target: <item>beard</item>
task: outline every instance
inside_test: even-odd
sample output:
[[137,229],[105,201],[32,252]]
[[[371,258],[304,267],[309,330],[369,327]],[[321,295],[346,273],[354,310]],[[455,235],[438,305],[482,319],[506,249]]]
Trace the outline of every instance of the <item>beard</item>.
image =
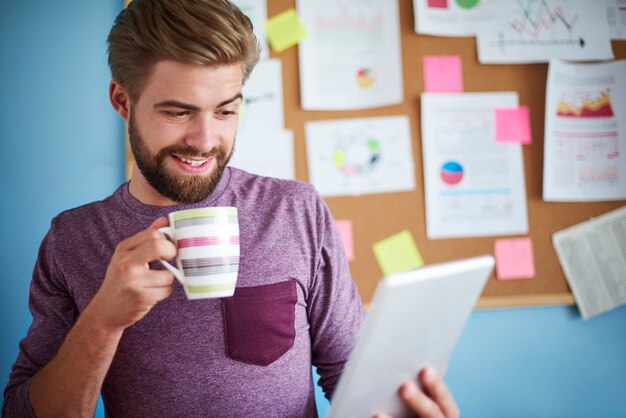
[[[138,169],[149,184],[163,196],[178,203],[191,204],[200,202],[208,198],[215,189],[234,151],[234,143],[230,154],[223,145],[217,146],[207,153],[200,153],[194,148],[181,145],[173,145],[163,148],[155,155],[151,154],[135,123],[134,114],[131,109],[128,131],[130,144]],[[208,175],[195,175],[179,174],[171,171],[166,167],[165,160],[172,154],[183,157],[215,158],[216,166]]]

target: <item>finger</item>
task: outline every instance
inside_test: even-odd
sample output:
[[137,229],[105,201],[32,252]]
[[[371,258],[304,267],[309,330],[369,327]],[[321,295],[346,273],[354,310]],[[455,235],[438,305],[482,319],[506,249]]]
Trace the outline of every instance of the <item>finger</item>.
[[119,249],[125,251],[131,251],[146,241],[152,239],[157,239],[161,238],[166,239],[163,233],[159,232],[158,229],[167,226],[168,222],[167,218],[163,217],[159,217],[147,228],[130,237],[127,238],[121,242],[118,246]]
[[414,412],[421,418],[444,418],[442,411],[434,401],[418,388],[417,383],[413,381],[409,381],[400,386],[399,395],[408,406]]
[[425,391],[439,407],[443,413],[445,417],[450,417],[455,418],[459,416],[459,410],[447,386],[435,370],[431,367],[426,367],[420,372],[419,379]]
[[166,239],[164,234],[155,229],[147,228],[125,239],[118,244],[117,249],[118,252],[126,252],[134,250],[145,242],[151,240],[162,239]]
[[159,260],[169,260],[175,257],[177,253],[176,246],[170,241],[161,236],[157,238],[153,237],[145,241],[135,248],[132,255],[133,259],[140,265],[147,265],[149,262]]
[[148,288],[144,290],[145,292],[144,297],[149,300],[154,302],[150,304],[153,305],[171,296],[173,292],[172,286],[166,286],[164,287],[160,287]]
[[[149,263],[160,259],[169,260],[175,257],[177,252],[176,247],[173,243],[169,241],[160,233],[156,231],[152,231],[152,237],[143,236],[147,238],[131,250],[127,249],[120,245],[113,256],[112,265],[122,272],[127,272],[134,271],[134,274],[145,274],[145,270],[149,270]],[[135,270],[136,267],[141,270]]]
[[376,414],[373,418],[392,418],[391,416],[384,413],[380,413]]
[[151,270],[145,275],[146,279],[143,284],[142,282],[142,287],[147,288],[152,288],[171,287],[174,281],[174,277],[172,273],[167,270]]

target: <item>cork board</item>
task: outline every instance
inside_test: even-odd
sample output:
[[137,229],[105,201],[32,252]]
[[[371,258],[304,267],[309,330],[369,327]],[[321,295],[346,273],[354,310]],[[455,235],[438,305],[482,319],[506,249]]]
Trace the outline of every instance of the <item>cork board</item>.
[[[463,63],[464,90],[468,92],[518,91],[520,105],[530,107],[533,143],[523,147],[529,226],[528,236],[532,237],[537,277],[528,280],[498,281],[492,274],[479,301],[478,307],[490,307],[573,304],[574,301],[551,244],[551,236],[554,232],[624,205],[626,201],[591,203],[550,203],[542,201],[544,108],[547,68],[547,64],[515,65],[482,65],[478,63],[474,38],[452,38],[417,35],[414,31],[412,0],[399,0],[404,84],[404,101],[400,105],[357,111],[303,111],[300,106],[298,56],[296,47],[270,56],[282,60],[285,115],[285,129],[294,130],[296,175],[298,180],[308,181],[305,147],[304,123],[308,121],[378,116],[407,115],[410,120],[415,169],[416,190],[410,192],[369,195],[354,197],[330,197],[325,199],[335,218],[352,220],[355,248],[355,257],[349,268],[364,302],[368,303],[382,274],[371,249],[374,243],[404,229],[410,230],[427,264],[492,253],[496,237],[430,240],[426,239],[423,172],[422,167],[420,115],[420,95],[422,91],[422,57],[426,55],[460,55]],[[295,6],[294,0],[268,0],[268,17]],[[613,50],[617,59],[626,57],[626,41],[613,41]],[[128,153],[128,175],[132,166],[132,156]]]

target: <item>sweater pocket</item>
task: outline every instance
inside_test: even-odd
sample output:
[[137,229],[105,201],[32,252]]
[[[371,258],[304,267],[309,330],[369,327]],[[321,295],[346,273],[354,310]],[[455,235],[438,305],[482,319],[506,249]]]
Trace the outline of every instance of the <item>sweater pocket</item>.
[[295,338],[295,309],[297,297],[295,280],[291,279],[286,281],[272,284],[258,286],[237,288],[232,297],[222,299],[223,309],[226,352],[229,358],[246,363],[262,366],[266,366],[277,360],[293,346]]

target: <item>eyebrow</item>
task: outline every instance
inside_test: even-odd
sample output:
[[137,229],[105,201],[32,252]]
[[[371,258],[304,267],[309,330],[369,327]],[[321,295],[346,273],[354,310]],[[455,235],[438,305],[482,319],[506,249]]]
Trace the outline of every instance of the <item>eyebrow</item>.
[[[170,107],[174,107],[182,109],[196,111],[200,109],[198,106],[176,100],[166,100],[161,102],[156,103],[153,107],[155,108]],[[243,99],[242,93],[237,93],[236,95],[229,99],[223,101],[216,106],[219,108],[225,106],[239,99]]]

